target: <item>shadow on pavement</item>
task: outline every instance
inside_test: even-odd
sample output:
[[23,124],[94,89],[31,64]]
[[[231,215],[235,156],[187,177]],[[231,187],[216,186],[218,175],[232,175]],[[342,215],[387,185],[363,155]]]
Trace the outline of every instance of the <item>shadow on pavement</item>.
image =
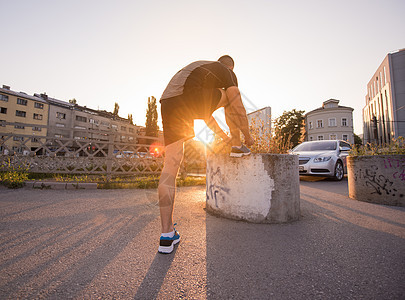
[[[339,194],[330,193],[323,195],[323,191],[314,189],[301,194],[302,217],[299,221],[288,224],[255,224],[224,219],[207,214],[206,218],[207,280],[207,299],[340,299],[344,298],[397,299],[403,297],[405,290],[403,283],[405,279],[405,230],[402,221],[387,220],[379,215],[379,207],[363,205],[351,211],[342,207],[342,203],[351,207],[351,200]],[[345,184],[345,182],[320,182],[319,185],[326,183],[326,191],[329,184]],[[399,219],[404,210],[398,210],[396,218]],[[388,215],[391,208],[384,209]],[[315,182],[306,182],[309,187]],[[393,234],[392,230],[396,230],[399,234]]]
[[178,246],[177,244],[171,254],[163,254],[157,253],[151,265],[150,266],[146,275],[138,289],[134,299],[156,299],[160,291],[163,284],[165,278],[168,272],[175,257]]

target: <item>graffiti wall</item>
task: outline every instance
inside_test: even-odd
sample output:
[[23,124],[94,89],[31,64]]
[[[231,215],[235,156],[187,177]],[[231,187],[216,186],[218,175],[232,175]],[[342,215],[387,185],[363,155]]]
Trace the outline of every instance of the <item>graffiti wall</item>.
[[390,156],[377,156],[349,157],[348,162],[349,196],[354,199],[389,205],[405,206],[405,155],[394,155]]

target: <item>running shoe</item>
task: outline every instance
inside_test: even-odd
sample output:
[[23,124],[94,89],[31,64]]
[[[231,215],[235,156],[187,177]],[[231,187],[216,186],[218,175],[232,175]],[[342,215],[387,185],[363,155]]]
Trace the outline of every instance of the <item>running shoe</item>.
[[160,239],[160,244],[158,250],[159,253],[167,254],[171,253],[174,249],[174,245],[180,242],[180,235],[174,227],[174,236],[172,237],[165,237],[161,236]]
[[251,154],[251,152],[246,146],[242,144],[240,147],[234,146],[232,146],[232,151],[231,149],[230,157],[239,157],[246,156]]

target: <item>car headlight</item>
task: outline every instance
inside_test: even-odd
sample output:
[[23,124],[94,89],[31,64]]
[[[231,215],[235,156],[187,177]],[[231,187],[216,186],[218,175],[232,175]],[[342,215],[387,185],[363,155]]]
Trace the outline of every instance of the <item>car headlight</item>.
[[326,162],[330,160],[331,158],[331,156],[326,156],[322,157],[318,157],[314,159],[314,162]]

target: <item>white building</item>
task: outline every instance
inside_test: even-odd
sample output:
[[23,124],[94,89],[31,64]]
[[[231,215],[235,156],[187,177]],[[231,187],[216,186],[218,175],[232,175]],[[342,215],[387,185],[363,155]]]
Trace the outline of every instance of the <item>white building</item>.
[[353,108],[338,105],[340,100],[330,99],[323,102],[322,107],[309,112],[305,115],[306,137],[306,141],[323,140],[345,140],[352,144],[354,143],[353,120]]
[[366,104],[363,110],[363,122],[364,144],[371,143],[383,144],[390,143],[392,139],[401,136],[405,136],[405,48],[396,52],[387,55],[372,77],[367,86]]
[[259,134],[268,134],[270,137],[271,129],[271,108],[269,107],[265,107],[263,108],[255,111],[248,114],[247,115],[250,126],[254,125],[259,130]]

